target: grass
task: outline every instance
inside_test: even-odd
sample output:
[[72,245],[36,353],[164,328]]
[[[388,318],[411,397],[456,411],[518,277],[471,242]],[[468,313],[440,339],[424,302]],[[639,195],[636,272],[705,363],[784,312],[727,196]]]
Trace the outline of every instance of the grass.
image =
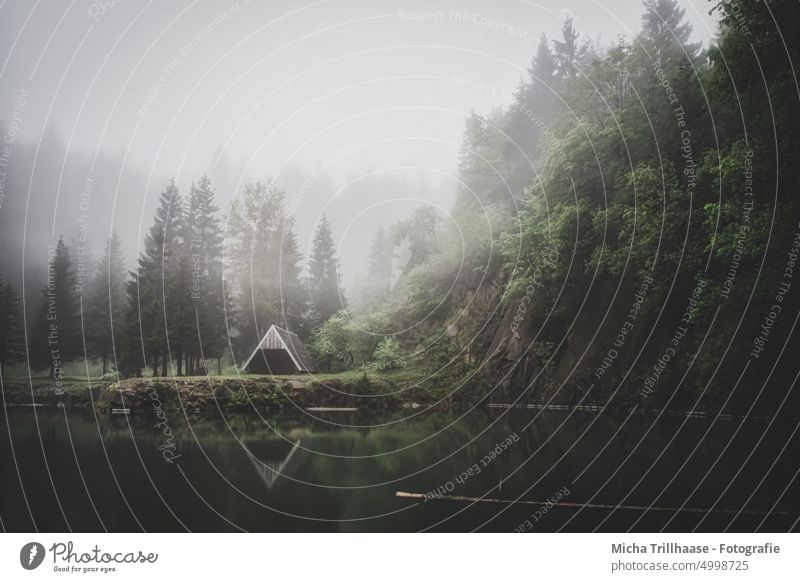
[[[366,371],[354,369],[337,372],[274,376],[277,381],[299,381],[307,384],[312,381],[325,382],[336,381],[346,383],[352,383],[360,380],[366,375],[368,379],[375,381],[391,381],[398,384],[411,383],[420,380],[420,372],[406,368],[399,368],[385,371],[372,370]],[[86,376],[87,366],[84,361],[68,363],[64,368],[62,384],[67,391],[83,390],[90,384],[101,383],[102,367],[99,361],[89,361],[89,377]],[[8,368],[3,381],[4,385],[18,389],[28,389],[32,383],[34,389],[54,387],[55,383],[47,374],[46,370],[34,370],[30,377],[27,367],[18,365]],[[234,367],[226,367],[223,374],[210,373],[211,379],[255,379],[272,378],[268,375],[236,374]],[[205,380],[207,376],[176,376],[175,379],[195,381]],[[173,378],[174,377],[155,377],[160,380]]]

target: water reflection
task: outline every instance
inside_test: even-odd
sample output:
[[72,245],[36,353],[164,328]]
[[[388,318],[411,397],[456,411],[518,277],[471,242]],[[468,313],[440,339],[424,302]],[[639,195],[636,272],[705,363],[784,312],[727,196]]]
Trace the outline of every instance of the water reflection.
[[[0,438],[0,511],[7,530],[212,531],[365,531],[470,530],[511,531],[541,508],[520,503],[473,503],[462,499],[483,496],[503,500],[545,501],[568,488],[566,502],[670,507],[771,509],[798,512],[798,486],[792,479],[800,464],[797,439],[791,423],[747,423],[737,432],[738,421],[716,423],[703,419],[597,416],[586,413],[514,411],[479,411],[463,416],[434,410],[401,423],[384,424],[399,418],[400,413],[372,411],[316,413],[322,421],[295,414],[262,419],[254,415],[170,416],[176,457],[173,463],[163,460],[164,434],[151,417],[116,417],[73,409],[9,410]],[[763,516],[579,509],[558,504],[531,522],[535,531],[604,529],[675,530],[751,530],[761,524]],[[763,530],[787,530],[796,519],[779,514],[763,521]],[[437,491],[463,500],[424,500],[424,494]],[[398,491],[420,494],[416,498],[395,496]],[[743,471],[741,465],[755,448]]]

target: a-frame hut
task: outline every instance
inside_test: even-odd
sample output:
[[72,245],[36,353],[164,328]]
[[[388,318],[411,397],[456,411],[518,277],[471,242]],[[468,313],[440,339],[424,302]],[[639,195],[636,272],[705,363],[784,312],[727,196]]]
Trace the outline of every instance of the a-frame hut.
[[248,373],[261,374],[284,375],[311,372],[315,371],[313,360],[302,342],[297,335],[276,325],[272,325],[243,365],[243,369]]

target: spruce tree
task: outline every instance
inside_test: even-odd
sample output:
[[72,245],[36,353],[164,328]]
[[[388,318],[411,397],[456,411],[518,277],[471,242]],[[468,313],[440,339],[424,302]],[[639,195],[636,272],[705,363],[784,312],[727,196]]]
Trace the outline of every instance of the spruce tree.
[[315,326],[325,322],[340,309],[345,307],[344,300],[340,293],[338,282],[339,268],[331,226],[324,214],[314,234],[311,251],[308,263],[308,285],[311,317],[315,320]]
[[25,348],[21,308],[18,296],[12,285],[0,276],[0,377],[4,377],[8,365],[25,359]]
[[302,283],[301,279],[302,259],[294,228],[294,218],[283,214],[280,218],[271,247],[276,250],[279,257],[278,274],[278,284],[275,295],[276,299],[275,310],[279,312],[283,326],[296,333],[303,339],[308,339],[310,330],[304,317],[304,305]]
[[510,171],[506,148],[510,147],[509,138],[503,131],[505,116],[501,110],[495,110],[485,116],[472,111],[467,121],[459,154],[459,170],[460,180],[454,212],[458,213],[463,210],[485,211],[485,206],[492,206],[510,213],[515,207],[515,192],[509,188]]
[[278,278],[275,268],[279,261],[274,260],[273,248],[283,209],[283,192],[270,181],[246,185],[243,193],[232,205],[230,218],[231,244],[228,251],[229,261],[226,282],[230,281],[233,289],[237,334],[234,340],[237,356],[241,358],[259,341],[270,325],[279,321],[280,311],[276,310],[275,285]]
[[126,288],[125,284],[126,272],[121,242],[116,232],[107,240],[105,252],[100,258],[87,302],[84,307],[84,326],[89,354],[102,358],[102,370],[104,375],[108,370],[109,357],[113,354],[115,344],[113,332],[114,328],[121,329],[127,305]]
[[377,288],[381,290],[384,294],[388,292],[391,276],[393,244],[391,237],[387,235],[382,225],[380,225],[374,235],[369,258],[368,272],[371,279]]
[[580,40],[580,34],[575,30],[573,17],[566,17],[562,24],[562,40],[553,40],[554,56],[558,74],[563,79],[569,79],[575,77],[581,68],[589,53],[589,48],[587,44]]
[[60,369],[67,362],[83,354],[79,301],[75,291],[76,274],[70,252],[61,235],[56,245],[50,245],[48,253],[47,279],[43,287],[38,312],[31,331],[31,365],[36,368],[48,368],[50,377],[55,378],[61,374]]
[[223,247],[223,237],[221,224],[215,200],[215,191],[211,180],[207,175],[203,175],[197,184],[192,186],[189,199],[189,209],[186,235],[184,244],[188,245],[192,279],[190,294],[193,310],[190,316],[195,325],[192,329],[185,347],[188,356],[186,373],[191,373],[190,363],[192,358],[202,357],[207,360],[217,357],[219,369],[219,360],[226,344],[225,304],[222,261]]
[[[127,321],[132,338],[139,343],[145,358],[132,366],[139,370],[144,363],[149,363],[155,375],[159,375],[159,365],[162,375],[168,375],[167,340],[170,319],[175,320],[176,311],[173,299],[177,287],[175,283],[181,266],[180,240],[184,213],[180,192],[172,179],[161,196],[154,222],[145,238],[144,249],[140,256],[132,284],[127,289],[132,311]],[[173,310],[172,317],[168,317],[167,310],[168,305]]]
[[542,35],[539,42],[537,52],[528,70],[529,79],[521,83],[510,106],[504,121],[504,131],[509,136],[505,148],[509,169],[508,184],[516,196],[534,181],[535,176],[534,167],[542,151],[543,132],[547,129],[555,113],[556,96],[559,90],[556,75],[556,64],[546,36]]
[[644,5],[645,10],[641,19],[643,34],[654,39],[666,40],[673,39],[681,44],[686,44],[690,38],[691,30],[691,25],[684,20],[685,12],[678,4],[677,0],[645,0]]

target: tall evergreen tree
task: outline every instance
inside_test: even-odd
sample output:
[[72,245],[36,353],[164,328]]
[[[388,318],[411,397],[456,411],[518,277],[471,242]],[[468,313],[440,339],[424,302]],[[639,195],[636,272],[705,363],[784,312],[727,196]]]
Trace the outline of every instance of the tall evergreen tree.
[[182,262],[180,243],[184,222],[184,210],[181,197],[176,183],[172,179],[161,196],[153,223],[145,239],[143,251],[139,257],[136,272],[132,273],[133,279],[127,288],[131,309],[127,321],[129,340],[139,344],[140,358],[128,365],[140,370],[145,364],[150,364],[154,375],[168,375],[167,339],[169,331],[168,327],[171,318],[167,317],[167,306],[177,286],[175,282]]
[[201,356],[206,359],[217,358],[219,367],[219,360],[226,344],[225,303],[223,280],[222,254],[223,250],[223,237],[221,223],[215,201],[215,191],[209,176],[203,175],[197,184],[192,186],[189,199],[189,217],[185,241],[189,250],[192,278],[190,295],[194,308],[191,318],[196,325],[192,328],[191,339],[185,347],[186,364],[187,374],[191,369],[191,359]]
[[245,191],[232,204],[230,219],[231,245],[228,253],[230,274],[225,278],[232,283],[236,306],[238,337],[236,343],[240,356],[264,335],[270,324],[277,321],[271,294],[270,252],[278,215],[283,206],[283,193],[272,182],[245,185]]
[[663,39],[670,36],[682,44],[687,44],[691,33],[691,26],[685,19],[685,11],[678,4],[677,0],[645,0],[644,5],[645,11],[641,19],[642,25],[642,32],[647,36],[654,39]]
[[302,257],[295,232],[294,221],[291,216],[284,215],[280,218],[274,234],[274,239],[271,246],[276,249],[279,259],[278,270],[277,307],[284,325],[305,340],[309,337],[310,329],[304,315],[303,287],[301,278],[302,266]]
[[232,205],[229,225],[233,235],[227,252],[228,258],[226,282],[230,282],[233,289],[233,307],[238,335],[232,340],[238,356],[245,356],[261,338],[272,323],[288,327],[303,337],[308,333],[303,321],[304,305],[298,263],[302,261],[296,238],[293,219],[286,212],[283,191],[270,181],[246,185],[244,193]]
[[121,242],[115,231],[106,243],[105,252],[100,258],[87,302],[84,307],[84,327],[89,353],[102,358],[102,368],[104,375],[108,370],[109,355],[112,355],[115,343],[113,332],[115,325],[119,329],[122,325],[127,306],[127,302],[125,282],[126,272]]
[[510,106],[503,125],[508,138],[505,148],[509,166],[508,184],[518,197],[522,190],[533,182],[535,175],[534,166],[542,152],[543,133],[551,122],[556,109],[555,102],[559,89],[556,74],[556,64],[546,36],[541,36],[536,54],[528,70],[529,79],[521,83]]
[[377,289],[381,290],[384,295],[389,291],[389,286],[391,278],[393,243],[391,237],[387,235],[382,225],[380,225],[374,235],[370,252],[368,268],[368,272],[370,277]]
[[376,230],[373,236],[368,261],[368,266],[366,276],[360,279],[355,286],[356,292],[351,298],[352,303],[351,307],[354,312],[364,312],[372,309],[389,298],[392,286],[392,272],[394,248],[394,241],[381,224]]
[[589,45],[580,39],[580,35],[575,28],[573,17],[567,16],[562,23],[562,40],[553,40],[554,54],[554,58],[557,68],[558,75],[563,79],[569,79],[576,76],[589,55]]
[[410,217],[404,220],[396,222],[393,226],[393,240],[398,243],[404,239],[409,241],[408,249],[410,253],[410,257],[404,266],[405,271],[427,262],[431,256],[439,250],[437,231],[442,220],[435,207],[431,205],[427,205],[415,209]]
[[331,225],[323,214],[313,238],[308,264],[308,286],[311,312],[316,324],[325,322],[340,309],[346,307],[338,285],[339,267]]
[[60,375],[59,367],[82,354],[81,327],[78,298],[75,292],[76,275],[73,261],[69,250],[61,235],[56,245],[51,245],[48,252],[48,261],[47,280],[42,289],[42,294],[38,312],[31,331],[31,365],[36,368],[48,367],[50,377],[55,378]]
[[22,313],[18,295],[12,285],[0,276],[0,377],[4,377],[8,365],[25,359],[25,346],[22,322]]
[[509,186],[510,171],[506,151],[509,146],[509,138],[503,133],[505,115],[501,110],[497,109],[484,116],[472,111],[466,121],[464,134],[459,154],[459,173],[461,177],[454,212],[465,210],[479,211],[486,206],[498,207],[510,212],[515,208],[515,193]]

